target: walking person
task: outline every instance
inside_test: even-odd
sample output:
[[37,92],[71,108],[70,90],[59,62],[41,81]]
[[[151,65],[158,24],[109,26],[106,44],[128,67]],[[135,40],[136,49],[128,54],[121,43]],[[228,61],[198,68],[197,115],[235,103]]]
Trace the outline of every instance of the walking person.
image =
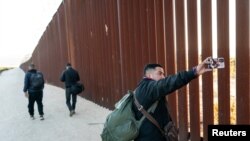
[[[66,104],[70,112],[70,117],[72,117],[75,113],[76,104],[77,100],[77,95],[72,93],[71,87],[79,81],[80,81],[80,78],[78,72],[72,67],[70,63],[67,63],[66,68],[66,70],[64,70],[61,76],[60,80],[65,83],[66,93]],[[72,98],[72,103],[71,101]]]
[[34,103],[36,102],[38,107],[38,111],[40,116],[40,120],[44,120],[43,103],[42,104],[43,96],[44,82],[44,78],[42,72],[37,71],[34,64],[30,64],[28,67],[28,70],[25,75],[23,92],[28,99],[28,111],[32,120],[34,120],[35,119],[34,114]]
[[[165,96],[180,88],[184,86],[194,79],[206,72],[212,70],[206,68],[206,63],[209,58],[208,58],[202,62],[202,63],[191,69],[187,71],[181,71],[174,75],[165,76],[163,67],[159,64],[147,64],[144,69],[144,76],[138,85],[135,92],[136,97],[139,102],[144,108],[146,111],[154,103],[158,100],[158,104],[154,112],[155,113],[150,113],[153,118],[157,121],[159,125],[162,129],[172,120],[170,117],[169,112],[166,106],[165,102]],[[166,141],[166,140],[158,128],[149,120],[145,119],[140,127],[139,132],[139,136],[134,141]],[[136,119],[141,119],[143,115],[137,108],[134,104],[133,106],[133,110],[135,113]]]

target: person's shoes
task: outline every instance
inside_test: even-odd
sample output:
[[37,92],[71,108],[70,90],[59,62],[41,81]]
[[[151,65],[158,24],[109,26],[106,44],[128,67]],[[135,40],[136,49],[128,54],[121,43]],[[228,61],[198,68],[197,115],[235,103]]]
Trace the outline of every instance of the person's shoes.
[[30,119],[33,120],[36,118],[32,115],[30,115]]
[[73,115],[76,113],[74,109],[73,111]]
[[40,120],[44,120],[44,119],[43,115],[40,115]]
[[72,117],[74,113],[74,111],[70,111],[70,117]]

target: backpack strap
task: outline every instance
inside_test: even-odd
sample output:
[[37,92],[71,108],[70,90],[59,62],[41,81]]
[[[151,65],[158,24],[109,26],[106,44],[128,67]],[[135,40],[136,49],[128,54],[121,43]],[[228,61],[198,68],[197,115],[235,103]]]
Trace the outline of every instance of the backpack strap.
[[[165,133],[161,128],[159,124],[155,119],[155,118],[150,115],[149,112],[148,112],[144,109],[142,105],[140,104],[135,95],[134,96],[134,102],[138,110],[144,115],[143,119],[145,119],[145,117],[155,125],[160,131],[164,136],[165,134]],[[156,101],[149,109],[148,111],[151,109],[152,111],[154,107],[154,111],[155,110],[157,105],[158,105],[158,101]],[[140,125],[142,122],[143,121],[140,121]]]
[[[146,112],[150,113],[151,111],[153,114],[158,104],[158,101],[157,101],[151,105]],[[144,114],[143,115],[139,121],[139,127],[140,127],[143,121],[146,117]],[[135,100],[135,99],[138,100],[136,99],[135,95],[135,91],[130,91],[129,89],[128,93],[130,93],[134,98],[134,102]],[[143,108],[143,106],[139,104],[140,105],[137,105],[135,104],[138,110],[138,106]]]
[[[139,106],[142,107],[144,111],[148,113],[152,112],[152,114],[155,110],[158,104],[158,101],[155,102],[155,103],[151,105],[151,106],[147,111],[144,109],[142,105]],[[140,120],[139,125],[140,127],[142,123],[145,118],[147,118],[143,113],[143,116]],[[137,105],[137,108],[139,111],[138,107]],[[135,98],[135,95],[134,96]],[[149,113],[149,115],[150,115],[150,114]]]

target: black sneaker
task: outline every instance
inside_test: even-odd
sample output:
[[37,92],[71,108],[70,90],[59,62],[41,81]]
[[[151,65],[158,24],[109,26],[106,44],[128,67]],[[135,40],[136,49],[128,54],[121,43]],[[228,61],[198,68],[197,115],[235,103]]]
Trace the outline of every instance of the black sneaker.
[[40,120],[44,120],[44,119],[43,115],[40,115]]
[[30,119],[33,120],[35,119],[33,115],[30,115]]

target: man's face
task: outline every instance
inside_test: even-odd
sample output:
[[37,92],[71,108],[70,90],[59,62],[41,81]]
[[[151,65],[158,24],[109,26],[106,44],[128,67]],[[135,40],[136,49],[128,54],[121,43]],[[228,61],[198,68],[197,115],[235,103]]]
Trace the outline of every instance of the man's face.
[[149,77],[154,80],[157,81],[161,79],[165,78],[164,73],[164,72],[163,68],[159,67],[156,67],[155,69],[150,72]]

